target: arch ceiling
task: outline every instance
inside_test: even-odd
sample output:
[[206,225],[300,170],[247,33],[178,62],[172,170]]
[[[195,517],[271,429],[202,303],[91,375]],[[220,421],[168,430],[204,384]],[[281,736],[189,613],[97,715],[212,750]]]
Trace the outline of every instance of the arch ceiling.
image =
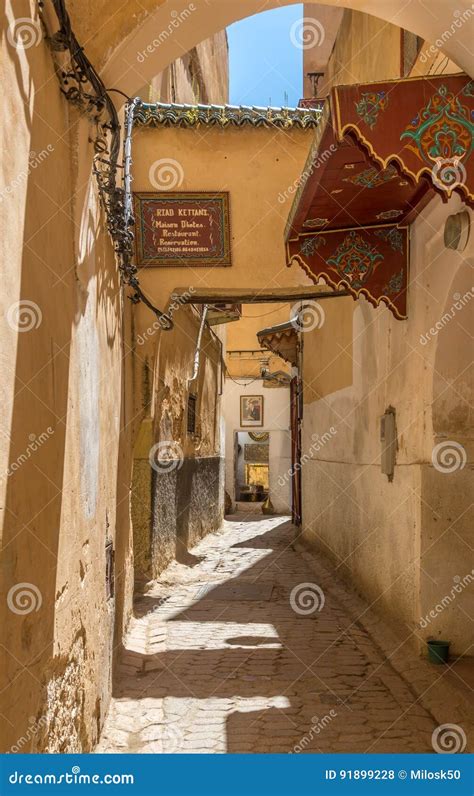
[[[198,0],[175,0],[172,10],[169,4],[155,0],[129,0],[119,8],[105,0],[87,1],[71,0],[69,7],[71,18],[78,38],[83,44],[90,59],[98,67],[107,86],[119,88],[129,94],[135,94],[159,72],[198,43],[242,18],[270,9],[292,4],[294,0]],[[474,74],[474,57],[471,51],[473,22],[471,16],[450,35],[445,34],[453,29],[453,23],[464,12],[472,12],[472,4],[465,0],[392,0],[329,0],[324,6],[345,7],[373,15],[418,34],[431,43],[441,39],[444,43],[441,49],[456,63],[470,75]],[[139,55],[161,35],[159,43],[141,59]],[[97,26],[97,19],[106,20],[101,26]],[[184,11],[186,17],[176,25]],[[314,4],[316,19],[318,4]]]

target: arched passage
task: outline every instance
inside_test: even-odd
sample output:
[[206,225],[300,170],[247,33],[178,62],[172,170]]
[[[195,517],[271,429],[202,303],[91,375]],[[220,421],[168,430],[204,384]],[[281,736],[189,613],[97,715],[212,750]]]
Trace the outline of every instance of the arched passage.
[[[100,30],[88,49],[97,51],[96,64],[102,62],[102,76],[108,86],[115,86],[129,94],[134,94],[160,71],[201,41],[239,20],[262,11],[261,3],[256,0],[197,0],[193,3],[182,0],[174,4],[172,15],[166,4],[157,5],[155,0],[150,0],[144,4],[150,11],[145,15],[129,15],[135,22],[135,28],[128,27],[128,34],[124,37],[122,31],[114,30],[113,19],[104,31]],[[470,10],[470,3],[450,0],[431,0],[429,10],[421,0],[413,0],[409,3],[399,0],[383,3],[378,0],[345,0],[344,7],[372,15],[415,33],[430,42],[442,42],[442,50],[468,73],[473,73],[474,64],[471,49],[469,24],[455,25],[460,13]],[[264,11],[295,3],[294,0],[267,0]],[[314,4],[315,16],[319,7],[341,7],[339,0],[330,0],[323,5]],[[105,60],[101,53],[110,53]],[[456,33],[451,34],[453,26]]]

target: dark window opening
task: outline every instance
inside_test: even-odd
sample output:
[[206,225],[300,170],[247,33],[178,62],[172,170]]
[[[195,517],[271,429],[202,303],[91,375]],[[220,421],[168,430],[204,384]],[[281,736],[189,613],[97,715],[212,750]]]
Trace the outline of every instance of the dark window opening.
[[106,544],[105,553],[106,551],[106,600],[111,599],[114,595],[114,555],[113,542],[109,540]]
[[188,396],[187,419],[187,432],[193,435],[196,431],[196,414],[197,396],[195,395],[191,394]]

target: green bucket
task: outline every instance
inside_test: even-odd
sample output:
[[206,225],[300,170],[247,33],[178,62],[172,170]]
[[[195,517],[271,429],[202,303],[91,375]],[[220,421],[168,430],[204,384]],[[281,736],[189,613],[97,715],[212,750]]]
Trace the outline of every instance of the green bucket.
[[446,664],[449,659],[449,652],[450,642],[442,640],[430,640],[427,642],[428,646],[428,658],[431,663],[438,664]]

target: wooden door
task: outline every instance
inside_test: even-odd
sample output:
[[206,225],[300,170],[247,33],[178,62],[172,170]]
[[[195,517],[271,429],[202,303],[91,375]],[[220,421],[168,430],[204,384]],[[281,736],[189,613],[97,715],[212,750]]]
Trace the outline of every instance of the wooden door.
[[291,430],[291,488],[292,510],[292,523],[297,526],[301,525],[301,442],[300,419],[299,402],[300,404],[299,387],[299,381],[298,377],[294,377],[290,384],[290,408]]

